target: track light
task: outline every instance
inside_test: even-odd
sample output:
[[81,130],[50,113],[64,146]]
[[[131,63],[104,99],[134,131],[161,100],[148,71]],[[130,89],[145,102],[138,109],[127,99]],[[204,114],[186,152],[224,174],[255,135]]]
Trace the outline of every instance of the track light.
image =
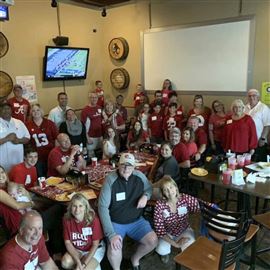
[[56,8],[57,6],[57,1],[56,0],[52,0],[51,2],[51,6],[52,8]]
[[101,14],[102,17],[106,17],[107,15],[106,8],[103,8]]

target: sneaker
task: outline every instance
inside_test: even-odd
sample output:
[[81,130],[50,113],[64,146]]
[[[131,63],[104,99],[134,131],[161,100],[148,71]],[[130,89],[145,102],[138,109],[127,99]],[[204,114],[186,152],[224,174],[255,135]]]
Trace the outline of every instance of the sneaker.
[[165,255],[162,255],[161,258],[162,263],[167,264],[169,261],[169,254]]

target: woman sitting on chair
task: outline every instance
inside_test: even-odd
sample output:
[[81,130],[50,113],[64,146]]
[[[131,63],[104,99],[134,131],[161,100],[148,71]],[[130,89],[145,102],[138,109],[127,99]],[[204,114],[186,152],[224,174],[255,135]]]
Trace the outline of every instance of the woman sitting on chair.
[[103,149],[103,159],[108,159],[112,158],[112,156],[118,153],[120,148],[119,136],[118,135],[115,130],[111,127],[108,127],[105,132],[104,136]]
[[127,148],[130,150],[138,150],[141,144],[146,143],[150,143],[150,141],[149,136],[147,132],[143,130],[141,122],[137,120],[134,124],[134,127],[129,131],[127,141]]
[[77,194],[73,196],[67,208],[67,212],[63,220],[64,236],[65,245],[67,250],[62,259],[62,268],[67,269],[83,269],[88,270],[93,269],[100,270],[100,263],[105,253],[105,245],[102,240],[103,236],[102,228],[99,219],[89,204],[88,200],[81,194]]
[[151,182],[156,182],[160,179],[165,175],[170,175],[176,183],[180,181],[180,171],[179,166],[174,156],[173,157],[172,152],[173,146],[168,142],[166,142],[161,145],[160,153],[158,158],[154,165],[152,167],[151,171],[149,175],[149,179],[153,181]]
[[154,223],[155,231],[159,239],[158,244],[156,251],[161,257],[162,262],[167,263],[169,259],[169,255],[171,251],[171,246],[174,246],[175,248],[179,248],[183,251],[185,249],[195,241],[194,230],[190,227],[189,220],[189,213],[199,212],[200,208],[198,200],[194,197],[182,193],[180,194],[176,183],[171,177],[165,176],[160,180],[159,185],[160,189],[163,199],[157,201],[154,212]]

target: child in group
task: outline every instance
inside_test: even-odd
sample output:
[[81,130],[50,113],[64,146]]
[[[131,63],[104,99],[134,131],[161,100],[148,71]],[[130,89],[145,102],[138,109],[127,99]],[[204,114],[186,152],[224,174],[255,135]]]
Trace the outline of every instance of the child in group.
[[[31,202],[30,196],[28,192],[22,187],[22,185],[12,182],[8,182],[7,190],[8,194],[12,197],[18,202]],[[18,211],[22,214],[22,215],[26,213],[26,212],[31,210],[31,208],[25,208],[27,209],[22,209]]]
[[134,99],[133,97],[134,103],[134,108],[135,108],[139,105],[141,104],[142,96],[144,97],[148,97],[147,96],[143,88],[142,84],[137,84],[136,87],[136,93],[134,95]]
[[176,127],[180,129],[181,129],[182,119],[181,115],[177,115],[176,112],[177,108],[177,104],[175,103],[171,103],[169,106],[169,114],[164,117],[163,126],[164,133],[165,137],[165,140],[168,140],[169,138],[169,133],[171,129]]
[[95,91],[98,96],[98,100],[97,105],[103,108],[104,106],[104,93],[102,81],[98,80],[95,83],[96,88]]
[[146,103],[147,104],[144,104],[143,108],[138,117],[138,119],[142,124],[143,130],[147,132],[148,132],[148,120],[150,115],[149,110],[150,112],[150,105]]
[[172,84],[170,80],[169,79],[165,79],[163,83],[162,90],[161,89],[162,95],[162,102],[166,105],[168,105],[169,101],[169,95],[172,91]]
[[161,144],[164,139],[164,133],[162,127],[161,129],[163,122],[163,116],[161,113],[161,107],[162,103],[161,102],[157,102],[154,107],[154,112],[151,114],[150,115],[148,119],[148,125],[150,140],[151,143],[154,143]]

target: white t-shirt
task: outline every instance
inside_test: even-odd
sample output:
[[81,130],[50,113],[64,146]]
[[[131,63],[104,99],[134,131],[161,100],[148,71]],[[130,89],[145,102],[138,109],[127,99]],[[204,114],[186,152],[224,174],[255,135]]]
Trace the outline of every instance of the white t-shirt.
[[[53,108],[49,113],[48,119],[54,122],[59,129],[60,124],[65,121],[65,111],[63,111],[63,110],[60,106],[56,106],[58,107]],[[67,110],[71,109],[71,107],[67,106],[66,109]]]
[[265,104],[259,101],[256,106],[251,109],[251,108],[250,104],[246,104],[245,109],[245,113],[251,116],[255,123],[258,140],[259,140],[262,134],[263,128],[266,126],[270,126],[270,111],[269,107]]
[[103,152],[104,158],[110,158],[115,154],[116,154],[117,151],[116,146],[112,144],[109,140],[105,140],[103,144]]
[[[8,172],[12,166],[17,164],[23,162],[24,155],[23,144],[14,144],[10,141],[0,145],[0,165]],[[23,122],[17,119],[13,118],[12,117],[10,121],[7,121],[2,118],[0,118],[0,139],[4,138],[5,137],[9,134],[11,133],[15,133],[18,138],[20,139],[25,137],[26,138],[30,139],[30,135],[27,128],[26,127]]]

